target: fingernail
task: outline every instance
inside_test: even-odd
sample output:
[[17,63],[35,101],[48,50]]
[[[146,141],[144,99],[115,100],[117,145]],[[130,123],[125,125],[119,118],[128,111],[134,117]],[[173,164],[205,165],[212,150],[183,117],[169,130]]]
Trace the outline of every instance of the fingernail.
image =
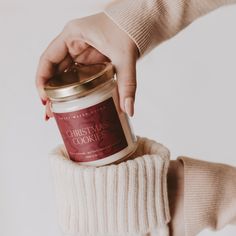
[[45,106],[47,102],[47,100],[41,99],[42,104]]
[[48,121],[50,118],[46,113],[45,117],[45,121]]
[[134,112],[134,101],[133,97],[127,97],[126,99],[125,97],[125,102],[124,106],[125,108],[125,112],[131,117],[133,116]]

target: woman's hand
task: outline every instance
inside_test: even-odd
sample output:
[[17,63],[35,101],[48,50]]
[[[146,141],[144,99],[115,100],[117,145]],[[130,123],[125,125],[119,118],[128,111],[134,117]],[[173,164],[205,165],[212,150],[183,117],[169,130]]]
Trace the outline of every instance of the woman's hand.
[[36,79],[36,85],[40,96],[44,105],[46,105],[46,118],[53,116],[49,108],[47,96],[44,90],[44,83],[58,71],[63,71],[69,66],[72,61],[76,61],[83,64],[91,64],[108,61],[111,61],[116,70],[121,109],[132,116],[134,112],[134,105],[136,86],[136,63],[138,56],[138,50],[135,44],[127,34],[123,31],[107,16],[103,13],[98,14],[70,21],[63,30],[50,44],[41,57],[38,67]]

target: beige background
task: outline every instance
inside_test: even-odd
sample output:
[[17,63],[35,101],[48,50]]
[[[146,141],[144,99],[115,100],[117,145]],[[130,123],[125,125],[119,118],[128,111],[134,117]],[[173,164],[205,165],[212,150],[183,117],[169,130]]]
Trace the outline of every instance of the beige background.
[[[54,146],[62,142],[54,121],[44,122],[44,112],[37,95],[34,85],[35,72],[39,56],[47,45],[62,29],[68,20],[86,15],[101,10],[106,1],[79,0],[45,1],[16,0],[6,1],[0,1],[0,115],[0,236],[57,236],[61,235],[57,223],[50,169],[47,155]],[[236,122],[236,43],[236,6],[231,6],[217,11],[197,21],[170,41],[161,45],[145,58],[138,63],[138,88],[135,117],[133,121],[134,127],[137,134],[155,139],[169,147],[173,159],[182,154],[197,158],[227,163],[236,165]],[[199,235],[205,236],[222,235],[232,236],[236,234],[236,227],[227,227],[220,232],[214,234],[207,230]]]

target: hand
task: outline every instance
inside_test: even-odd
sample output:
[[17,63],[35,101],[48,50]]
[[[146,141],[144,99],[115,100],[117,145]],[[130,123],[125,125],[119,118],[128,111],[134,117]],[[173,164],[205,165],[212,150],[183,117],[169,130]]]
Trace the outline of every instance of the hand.
[[44,85],[48,79],[52,77],[57,71],[63,71],[69,66],[72,61],[76,61],[85,64],[91,64],[109,61],[111,61],[115,68],[117,76],[118,88],[120,99],[120,106],[122,110],[132,116],[134,112],[134,105],[136,86],[136,63],[138,56],[138,50],[136,45],[127,34],[123,31],[107,16],[103,13],[98,14],[79,19],[73,20],[67,24],[63,30],[50,44],[41,57],[38,67],[36,79],[36,85],[40,96],[44,105],[46,105],[46,117],[48,118],[53,116],[50,110],[47,96],[44,90]]

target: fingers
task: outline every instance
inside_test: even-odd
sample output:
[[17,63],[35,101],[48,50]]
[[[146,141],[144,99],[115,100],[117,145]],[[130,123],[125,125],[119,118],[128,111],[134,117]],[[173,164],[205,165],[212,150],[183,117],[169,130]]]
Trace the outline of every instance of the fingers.
[[90,46],[76,57],[75,60],[76,62],[84,64],[94,64],[104,62],[108,62],[110,61],[107,57],[102,54],[96,49],[91,46]]
[[137,86],[136,79],[136,62],[134,61],[124,65],[116,66],[116,72],[117,76],[118,88],[120,100],[120,105],[122,110],[132,117],[134,113],[134,106],[136,87]]
[[60,73],[66,70],[71,65],[73,61],[72,57],[68,54],[58,66],[57,69],[57,73]]
[[36,77],[36,85],[40,96],[43,101],[47,101],[47,97],[46,94],[44,90],[44,85],[46,81],[54,75],[56,69],[56,65],[63,61],[66,57],[68,53],[67,47],[62,37],[59,35],[56,39],[52,41],[52,42],[41,56],[38,67]]
[[87,64],[92,64],[107,61],[109,61],[109,59],[97,50],[81,40],[68,40],[66,43],[60,34],[56,39],[52,41],[52,42],[45,51],[41,57],[38,67],[36,78],[36,85],[40,96],[42,100],[43,104],[45,104],[47,100],[47,96],[44,90],[44,86],[47,80],[51,78],[56,72],[56,71],[60,72],[66,69],[70,65],[73,60],[75,60],[80,63]]

